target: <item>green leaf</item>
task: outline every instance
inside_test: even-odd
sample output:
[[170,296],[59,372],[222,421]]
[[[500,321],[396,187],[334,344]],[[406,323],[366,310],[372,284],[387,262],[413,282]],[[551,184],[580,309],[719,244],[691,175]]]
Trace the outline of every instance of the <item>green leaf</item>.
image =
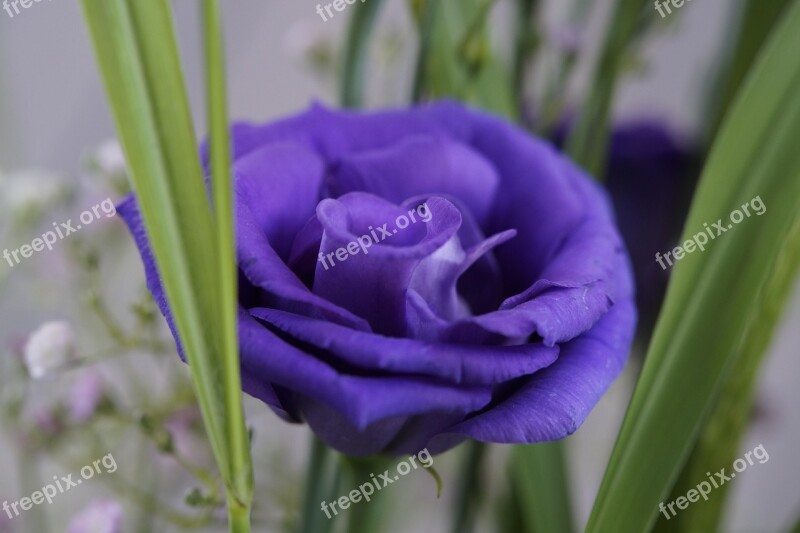
[[219,306],[216,311],[216,321],[221,332],[220,349],[221,360],[212,363],[212,367],[218,365],[223,381],[223,398],[211,398],[212,401],[222,401],[225,409],[225,426],[223,436],[227,441],[226,447],[230,456],[230,470],[225,477],[228,488],[228,508],[231,525],[238,531],[249,531],[249,518],[254,486],[249,434],[245,426],[242,400],[237,320],[238,306],[238,272],[236,262],[231,166],[231,143],[229,135],[222,27],[219,0],[204,0],[203,11],[206,60],[206,84],[210,133],[210,162],[213,197],[213,211],[216,233],[216,252],[219,268]]
[[648,530],[656,518],[659,502],[666,497],[738,354],[742,352],[748,329],[758,317],[759,305],[752,305],[764,295],[770,277],[775,275],[781,248],[797,246],[797,234],[789,232],[800,210],[800,153],[795,146],[800,130],[800,101],[795,94],[800,80],[800,2],[795,1],[756,64],[720,132],[703,173],[684,231],[684,240],[705,230],[703,223],[713,224],[758,195],[768,209],[763,216],[753,216],[710,243],[706,250],[687,255],[676,267],[644,366],[587,527],[588,532]]
[[[432,0],[423,0],[418,24],[420,36],[420,48],[417,61],[412,97],[412,102],[445,97],[458,97],[466,81],[458,60],[455,41],[453,37],[452,21],[448,21],[445,3]],[[469,9],[469,5],[463,7]]]
[[759,51],[775,25],[779,22],[781,13],[785,10],[790,0],[745,0],[739,14],[738,28],[729,34],[730,50],[720,62],[721,68],[708,102],[709,118],[705,123],[709,133],[713,135],[717,131],[724,114],[731,105]]
[[525,103],[524,90],[531,60],[536,54],[540,39],[537,28],[534,22],[534,13],[538,14],[539,0],[515,0],[515,9],[514,49],[513,62],[513,76],[512,87],[516,106],[521,111]]
[[489,15],[497,0],[465,0],[459,4],[432,0],[427,0],[421,7],[418,24],[420,33],[420,51],[418,56],[412,98],[415,103],[423,99],[450,97],[459,99],[509,118],[516,118],[517,111],[513,98],[510,74],[492,52],[488,36]]
[[[752,404],[760,368],[780,317],[790,295],[800,262],[800,216],[795,222],[786,240],[787,246],[782,249],[771,269],[773,273],[753,307],[754,320],[750,323],[740,354],[736,355],[735,364],[715,406],[714,410],[675,486],[669,499],[671,501],[693,489],[708,471],[716,471],[733,463],[741,455],[740,443],[752,415]],[[724,484],[717,489],[703,505],[691,506],[668,521],[660,516],[657,529],[667,532],[681,531],[701,533],[718,530],[730,484]]]
[[567,141],[567,153],[592,175],[601,178],[605,163],[614,95],[617,83],[626,61],[630,45],[636,36],[642,21],[642,14],[645,9],[652,9],[646,0],[617,0],[611,16],[611,22],[606,32],[603,46],[592,77],[591,94],[581,110],[577,123]]
[[455,486],[456,490],[454,520],[452,529],[453,533],[470,533],[475,530],[475,519],[481,504],[481,497],[484,493],[481,487],[485,485],[484,472],[485,459],[488,451],[488,444],[476,441],[468,441],[459,447],[462,458],[458,468],[458,481]]
[[[217,199],[217,218],[228,217],[215,229],[205,186],[168,2],[161,0],[146,2],[130,0],[81,0],[120,139],[131,174],[145,226],[185,354],[189,363],[207,432],[228,491],[230,504],[247,512],[252,498],[252,486],[249,453],[241,407],[238,354],[235,344],[235,313],[230,314],[231,298],[235,298],[235,279],[221,265],[233,261],[229,194]],[[213,132],[217,169],[226,164],[219,147],[221,141],[227,150],[227,129]],[[220,118],[219,86],[211,89],[212,121],[218,125]],[[239,513],[232,531],[249,531],[248,518]],[[231,185],[224,172],[216,177],[218,189]],[[212,64],[210,77],[219,83],[221,66]],[[211,42],[210,60],[219,60],[217,45]]]
[[365,81],[364,77],[367,57],[371,47],[369,43],[379,11],[382,6],[383,0],[371,0],[366,3],[360,3],[354,11],[350,21],[344,53],[344,60],[341,78],[340,99],[344,107],[358,108],[363,106],[363,97]]
[[563,445],[563,441],[551,442],[514,447],[511,452],[510,469],[511,483],[522,512],[523,531],[531,533],[568,533],[575,530],[573,523]]
[[[420,13],[416,14],[419,35],[419,50],[417,55],[411,101],[416,103],[422,100],[430,84],[428,76],[432,69],[431,67],[434,51],[441,51],[440,42],[441,38],[440,33],[435,31],[438,24],[442,3],[429,0],[423,0],[413,7]],[[455,77],[454,73],[447,76],[448,70],[440,69],[439,72],[447,78]],[[455,62],[449,62],[450,72],[455,71]]]
[[798,517],[795,523],[792,528],[791,527],[790,533],[800,533],[800,517]]
[[298,533],[329,533],[333,528],[334,522],[326,516],[321,506],[321,502],[331,502],[339,497],[338,486],[334,483],[335,469],[339,468],[339,462],[335,461],[334,452],[330,449],[320,440],[312,434],[311,439],[310,453],[307,472],[305,481],[303,501],[298,529]]

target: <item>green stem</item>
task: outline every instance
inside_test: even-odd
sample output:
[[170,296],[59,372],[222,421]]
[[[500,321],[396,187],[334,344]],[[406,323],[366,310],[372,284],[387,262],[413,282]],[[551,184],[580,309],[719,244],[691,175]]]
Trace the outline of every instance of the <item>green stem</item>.
[[[537,129],[540,135],[546,136],[552,134],[553,129],[563,117],[569,85],[578,62],[579,49],[565,49],[558,54],[553,74],[549,77],[549,83],[544,98],[540,107],[541,113]],[[586,20],[589,13],[589,0],[576,0],[572,7],[568,24],[568,31],[579,32],[586,32]],[[579,38],[578,47],[582,44]]]
[[456,498],[456,511],[453,529],[453,533],[471,533],[475,527],[475,518],[477,509],[480,503],[479,498],[482,492],[481,488],[483,475],[482,468],[488,447],[485,443],[470,441],[462,445],[463,461],[459,470],[460,480],[458,484],[458,492]]
[[575,530],[572,517],[563,444],[563,440],[538,444],[516,446],[512,451],[511,467],[512,485],[517,492],[522,505],[525,530],[540,533],[568,533]]
[[517,9],[516,18],[513,80],[513,87],[515,103],[521,115],[524,105],[524,90],[529,61],[535,55],[539,40],[532,19],[539,0],[517,0]]
[[439,5],[437,1],[433,0],[425,0],[419,23],[420,43],[419,50],[416,61],[415,72],[412,91],[412,102],[416,103],[421,101],[428,86],[428,78],[429,60],[433,46],[433,36]]
[[[19,465],[20,485],[22,489],[22,494],[29,495],[40,489],[42,485],[38,479],[37,465],[35,459],[35,451],[25,449],[20,450]],[[31,510],[25,517],[29,531],[50,531],[47,524],[47,518],[46,507],[41,506]]]
[[243,504],[232,495],[232,491],[228,490],[228,507],[229,529],[230,533],[250,533],[251,529],[250,518],[250,504]]
[[363,106],[364,78],[366,59],[367,55],[371,48],[369,44],[375,21],[383,0],[370,0],[370,2],[359,4],[351,19],[345,47],[344,56],[343,72],[341,77],[340,96],[343,107],[358,108]]
[[[383,493],[375,492],[371,497],[371,502],[361,501],[351,504],[346,511],[347,533],[371,533],[382,530],[381,524],[387,524],[390,520],[389,511],[383,503],[388,501]],[[341,457],[343,474],[337,490],[337,494],[344,496],[361,484],[371,482],[370,474],[384,472],[388,459],[381,457],[373,457],[365,459],[359,459],[343,456]]]
[[600,179],[604,170],[613,98],[618,80],[629,48],[638,31],[638,23],[647,3],[643,0],[617,0],[604,40],[604,44],[591,79],[594,80],[588,100],[583,107],[577,124],[567,140],[567,151],[573,159],[581,165],[592,175]]
[[226,480],[227,497],[231,532],[249,531],[253,489],[253,470],[250,452],[250,444],[245,424],[242,401],[237,322],[237,269],[235,257],[230,141],[228,130],[226,83],[220,9],[218,0],[205,0],[203,12],[206,59],[206,75],[207,103],[210,128],[210,143],[213,197],[213,213],[215,225],[220,277],[220,291],[224,320],[221,326],[224,391],[227,423],[226,431],[230,444],[232,479]]
[[321,508],[321,502],[330,501],[332,484],[331,465],[332,454],[324,443],[312,435],[311,439],[310,454],[305,484],[305,491],[299,530],[300,533],[326,533],[331,530],[332,520],[326,517]]

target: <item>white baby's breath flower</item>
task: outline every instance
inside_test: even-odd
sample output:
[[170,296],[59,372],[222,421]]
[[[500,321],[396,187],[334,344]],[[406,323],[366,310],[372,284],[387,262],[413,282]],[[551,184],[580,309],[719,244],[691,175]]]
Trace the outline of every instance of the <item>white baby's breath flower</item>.
[[30,335],[24,350],[24,361],[30,376],[34,379],[41,379],[68,365],[77,359],[75,338],[72,328],[68,323],[61,321],[52,321],[42,325]]
[[123,149],[118,140],[113,138],[105,141],[92,150],[87,159],[87,166],[91,176],[102,179],[104,187],[110,187],[116,192],[121,195],[127,195],[130,191],[126,162]]
[[126,173],[126,165],[123,151],[119,142],[115,139],[109,139],[98,146],[92,158],[99,171],[106,175],[112,176]]
[[32,217],[38,217],[42,211],[68,199],[72,193],[72,189],[64,180],[49,172],[34,170],[24,170],[12,173],[0,173],[0,200],[5,216],[10,216],[13,220],[26,219]]

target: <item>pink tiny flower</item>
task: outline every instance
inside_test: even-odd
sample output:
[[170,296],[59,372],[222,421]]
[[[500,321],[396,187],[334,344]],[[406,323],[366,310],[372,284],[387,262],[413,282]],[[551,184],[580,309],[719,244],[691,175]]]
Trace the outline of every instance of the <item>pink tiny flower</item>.
[[37,410],[33,414],[33,418],[36,426],[43,434],[52,435],[59,433],[63,428],[62,423],[52,410],[42,408]]
[[67,403],[67,407],[69,414],[71,420],[77,423],[82,423],[87,421],[92,418],[105,395],[105,388],[103,380],[99,372],[92,370],[83,373],[72,386],[68,394]]
[[68,533],[120,533],[122,529],[123,509],[120,503],[114,500],[104,499],[106,500],[97,500],[91,503],[71,520],[68,527]]

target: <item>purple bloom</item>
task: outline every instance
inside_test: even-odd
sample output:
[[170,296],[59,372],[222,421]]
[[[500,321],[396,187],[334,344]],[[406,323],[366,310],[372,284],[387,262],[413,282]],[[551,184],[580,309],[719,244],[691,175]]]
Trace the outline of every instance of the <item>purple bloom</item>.
[[646,325],[651,325],[656,319],[664,294],[670,272],[662,269],[655,260],[655,252],[670,249],[676,244],[680,236],[681,226],[687,214],[694,180],[691,173],[693,152],[689,144],[681,140],[660,122],[642,120],[617,126],[612,133],[607,171],[607,186],[617,213],[620,231],[630,252],[636,280],[638,308]]
[[[499,119],[450,101],[409,110],[362,114],[330,111],[319,106],[297,116],[267,125],[239,124],[233,127],[238,266],[240,270],[240,345],[244,388],[289,421],[305,421],[328,445],[349,454],[440,452],[467,438],[490,442],[527,443],[560,439],[576,430],[625,364],[636,319],[630,266],[606,194],[568,160],[544,142]],[[167,307],[135,201],[131,198],[117,208],[133,232],[145,263],[149,287],[169,320]]]

